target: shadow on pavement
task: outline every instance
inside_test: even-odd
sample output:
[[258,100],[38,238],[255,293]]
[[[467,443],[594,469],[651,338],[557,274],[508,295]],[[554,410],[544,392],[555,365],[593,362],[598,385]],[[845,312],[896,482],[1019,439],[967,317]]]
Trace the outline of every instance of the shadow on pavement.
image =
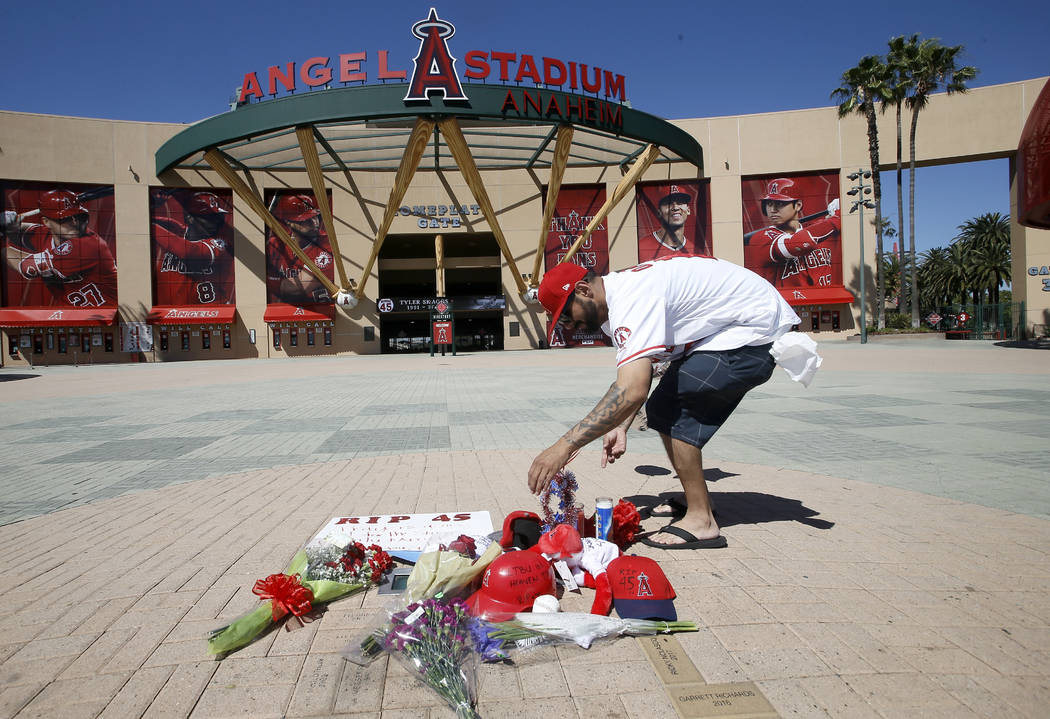
[[819,529],[827,530],[835,526],[833,522],[817,518],[820,513],[806,506],[799,500],[758,492],[711,492],[711,498],[718,511],[718,525],[723,528],[739,524],[757,524],[770,522],[795,521]]
[[27,374],[23,373],[13,374],[8,374],[0,373],[0,382],[23,380],[41,376],[37,374]]

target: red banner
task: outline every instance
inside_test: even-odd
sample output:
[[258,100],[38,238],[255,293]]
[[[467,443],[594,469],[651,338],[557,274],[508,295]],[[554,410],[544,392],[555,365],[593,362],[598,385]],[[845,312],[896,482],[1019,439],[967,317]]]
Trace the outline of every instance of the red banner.
[[2,247],[5,254],[3,304],[10,307],[81,308],[117,307],[117,279],[113,187],[100,185],[25,183],[17,182],[0,184]]
[[150,217],[154,303],[162,306],[231,305],[235,302],[233,227],[232,222],[232,194],[230,190],[200,190],[181,188],[152,188],[150,192]]
[[638,242],[638,261],[643,262],[675,254],[712,255],[710,207],[710,182],[686,181],[672,181],[656,183],[639,183],[636,188],[636,211]]
[[[560,262],[574,242],[591,221],[606,199],[605,184],[564,186],[560,190],[548,232],[544,255],[546,272]],[[599,275],[608,274],[609,268],[608,229],[603,221],[595,229],[574,255],[571,261]],[[552,341],[552,346],[578,346],[611,345],[611,340],[602,332],[562,332],[558,330]]]
[[813,304],[812,300],[798,298],[793,291],[819,288],[840,290],[827,296],[837,296],[839,302],[848,302],[844,297],[851,296],[843,287],[838,173],[815,173],[811,174],[755,178],[742,180],[742,189],[745,266],[762,276],[779,289],[787,300],[796,304]]
[[[276,192],[271,190],[266,193],[267,207],[312,262],[328,279],[334,281],[334,256],[313,192],[309,190],[292,190]],[[268,231],[266,244],[267,262],[267,303],[331,303],[332,299],[325,287],[283,241],[273,231]],[[331,194],[329,190],[327,199],[331,208]]]
[[453,343],[452,332],[452,322],[432,322],[433,345],[450,345]]

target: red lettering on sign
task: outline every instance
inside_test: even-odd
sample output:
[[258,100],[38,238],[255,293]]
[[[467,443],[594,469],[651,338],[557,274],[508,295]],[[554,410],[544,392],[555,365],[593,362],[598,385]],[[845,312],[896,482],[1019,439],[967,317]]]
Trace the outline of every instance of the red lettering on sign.
[[454,515],[455,521],[460,521],[469,520],[472,514],[469,513],[458,513]]
[[508,66],[508,62],[515,62],[517,58],[516,53],[511,53],[492,51],[491,54],[491,60],[499,62],[500,70],[499,79],[502,81],[509,81]]
[[526,113],[531,105],[537,114],[542,114],[541,101],[541,97],[538,92],[536,97],[534,97],[530,94],[528,90],[523,90],[523,94],[525,109]]
[[452,520],[445,514],[442,514],[433,518],[431,521],[437,521],[448,522]]
[[508,91],[505,97],[505,99],[501,108],[501,112],[505,113],[508,107],[508,106],[513,107],[514,110],[520,114],[520,109],[511,91]]
[[573,61],[569,61],[569,73],[570,89],[575,90],[577,89],[577,64]]
[[520,82],[525,77],[529,77],[536,85],[541,83],[540,75],[536,68],[534,59],[531,55],[522,54],[517,74],[516,73],[515,82]]
[[579,67],[581,80],[584,91],[596,93],[601,89],[602,71],[600,68],[594,68],[594,77],[593,82],[589,82],[587,77],[588,65],[580,63]]
[[371,516],[366,523],[367,524],[375,524],[379,523],[379,521],[380,517],[375,516]]
[[389,523],[396,523],[401,521],[410,519],[410,515],[400,515],[396,516],[392,516],[389,520]]
[[380,80],[391,79],[399,79],[403,80],[407,78],[407,73],[405,70],[393,71],[388,69],[388,50],[380,50],[378,53],[379,66],[378,77]]
[[268,71],[269,84],[268,87],[270,95],[277,95],[277,90],[276,85],[279,81],[286,91],[291,91],[295,90],[295,84],[294,80],[295,74],[295,62],[289,62],[282,73],[280,66],[271,66]]
[[336,524],[357,524],[359,517],[345,517],[340,519]]
[[[324,85],[330,82],[332,77],[332,70],[327,66],[329,61],[329,57],[314,57],[309,59],[301,66],[299,76],[303,83],[309,87],[315,87]],[[321,68],[317,73],[311,72],[316,68]]]
[[367,74],[360,71],[360,63],[366,59],[366,52],[347,53],[340,55],[340,82],[348,82],[365,81],[367,78]]
[[561,108],[557,101],[557,96],[552,94],[549,99],[546,107],[545,114],[549,116],[552,112],[552,105],[553,107],[553,113],[562,116]]
[[555,58],[544,57],[542,59],[544,74],[544,82],[548,85],[556,85],[560,86],[564,84],[567,76],[566,68],[563,62]]
[[242,83],[242,89],[237,102],[244,103],[249,95],[261,99],[263,96],[257,75],[253,72],[246,74]]
[[469,69],[465,71],[465,76],[470,79],[486,79],[492,70],[487,60],[488,52],[473,50],[466,53],[465,58],[465,63]]
[[625,101],[625,94],[624,85],[625,79],[623,75],[613,75],[610,71],[604,70],[605,88],[605,97],[614,97],[618,96],[621,101]]

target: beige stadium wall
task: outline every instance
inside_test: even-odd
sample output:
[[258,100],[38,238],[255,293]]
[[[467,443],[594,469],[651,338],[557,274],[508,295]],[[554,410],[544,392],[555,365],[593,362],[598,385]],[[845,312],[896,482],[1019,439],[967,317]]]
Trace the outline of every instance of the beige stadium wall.
[[[154,176],[154,153],[185,125],[127,122],[0,112],[0,180],[114,185],[120,317],[129,322],[144,321],[151,305],[148,191],[151,186],[225,187],[215,173],[180,170]],[[750,176],[839,170],[841,200],[848,213],[848,173],[869,166],[865,121],[859,115],[840,119],[834,107],[775,113],[673,121],[696,137],[704,149],[705,174],[686,164],[652,166],[643,181],[710,179],[714,255],[742,264],[741,179]],[[230,349],[201,350],[195,336],[189,352],[150,353],[137,359],[147,360],[379,353],[379,317],[375,307],[379,271],[405,261],[379,261],[367,281],[365,299],[352,311],[337,310],[332,346],[273,347],[263,316],[266,304],[264,224],[234,195],[234,227],[237,312]],[[972,90],[964,95],[935,95],[919,120],[917,144],[919,166],[1014,156],[1023,124],[1047,77]],[[393,173],[327,173],[336,220],[336,233],[349,276],[359,282],[388,199]],[[485,184],[520,274],[531,273],[538,244],[547,170],[483,171]],[[1027,326],[1050,324],[1050,294],[1028,268],[1050,266],[1050,232],[1012,225],[1014,298],[1027,303]],[[518,294],[512,269],[504,257],[491,257],[479,262],[500,267],[507,306],[504,316],[505,349],[526,349],[542,346],[546,319],[540,307],[524,303]],[[458,171],[419,171],[400,205],[470,205],[476,202]],[[629,196],[607,217],[611,268],[618,269],[637,262],[635,207]],[[860,217],[845,213],[842,230],[845,286],[859,297]],[[416,217],[397,215],[389,233],[430,235],[491,231],[481,213],[464,217],[462,228],[419,229]],[[257,189],[310,189],[306,172],[252,173]],[[621,178],[618,168],[568,170],[564,184],[606,183],[608,196]],[[883,171],[894,166],[895,132],[892,113],[879,116]],[[864,231],[869,303],[873,295],[874,237],[867,213]],[[860,302],[844,320],[842,332],[856,333]],[[105,357],[95,353],[92,361],[130,361],[119,351]],[[9,356],[4,336],[4,362],[15,366],[26,360]],[[520,323],[520,337],[510,337],[509,323]],[[72,362],[70,357],[45,356],[44,362]],[[892,206],[892,187],[884,188],[884,205]],[[365,329],[374,328],[376,340],[366,342]],[[410,261],[415,266],[432,266],[427,259]],[[975,213],[982,212],[979,198],[971,202]],[[249,330],[255,330],[256,344],[249,343]],[[1003,183],[1013,185],[1013,169]]]

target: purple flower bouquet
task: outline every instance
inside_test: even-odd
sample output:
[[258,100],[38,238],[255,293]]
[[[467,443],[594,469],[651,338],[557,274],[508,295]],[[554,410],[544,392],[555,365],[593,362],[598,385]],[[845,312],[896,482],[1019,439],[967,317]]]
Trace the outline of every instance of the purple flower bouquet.
[[479,719],[475,709],[477,697],[476,657],[470,626],[470,617],[464,603],[458,600],[428,599],[410,605],[393,615],[383,640],[384,648],[442,697],[461,719]]

